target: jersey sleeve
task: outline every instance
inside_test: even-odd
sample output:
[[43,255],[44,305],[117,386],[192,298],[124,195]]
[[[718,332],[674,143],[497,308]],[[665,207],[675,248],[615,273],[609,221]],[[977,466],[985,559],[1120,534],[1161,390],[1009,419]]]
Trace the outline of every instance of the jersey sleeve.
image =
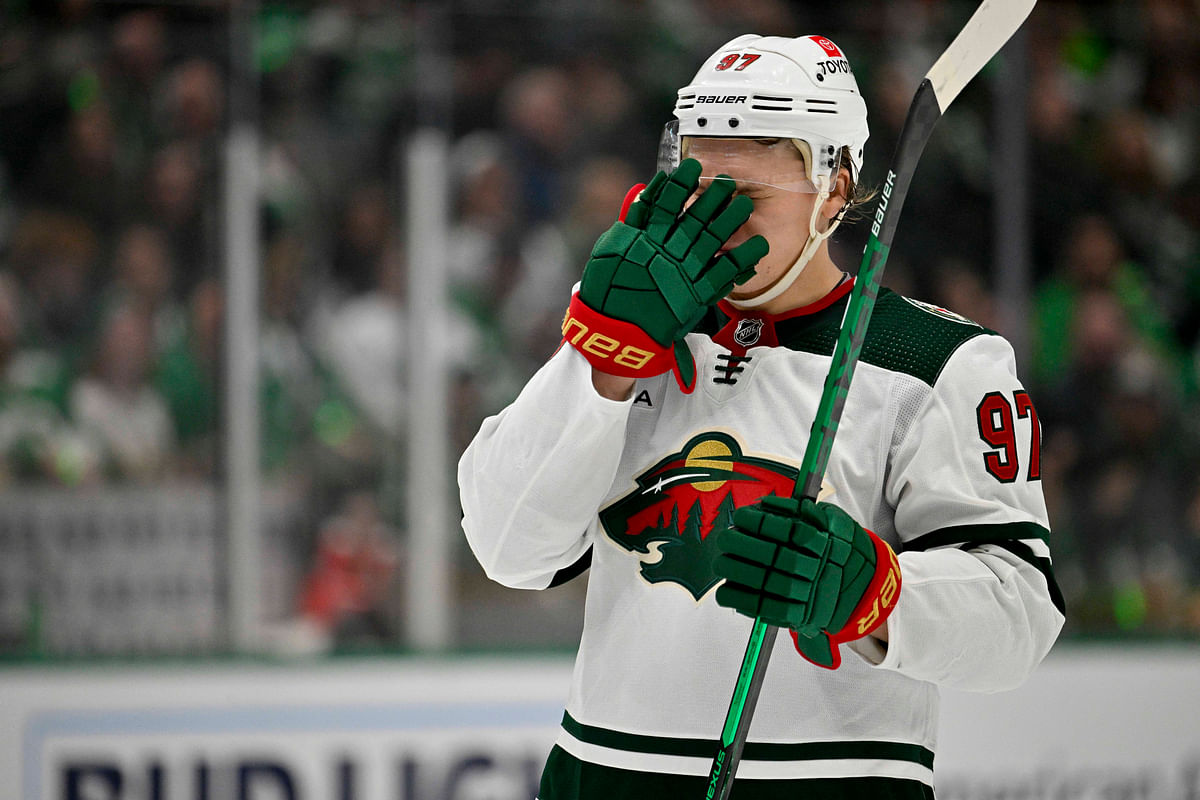
[[458,479],[464,515],[462,525],[470,548],[490,579],[514,588],[543,589],[550,585],[556,573],[581,560],[591,544],[587,531],[618,470],[631,401],[613,401],[600,396],[592,386],[590,365],[571,347],[562,347],[535,375],[512,404],[484,422],[458,463]]
[[965,342],[949,357],[930,390],[911,392],[908,409],[901,403],[884,486],[885,501],[893,508],[904,587],[890,620],[886,650],[873,640],[859,640],[853,648],[869,660],[914,678],[965,690],[996,691],[1019,685],[1048,652],[1066,618],[1050,562],[1048,517],[1040,483],[1040,430],[1034,404],[1016,376],[1013,350],[1000,335],[980,335]]

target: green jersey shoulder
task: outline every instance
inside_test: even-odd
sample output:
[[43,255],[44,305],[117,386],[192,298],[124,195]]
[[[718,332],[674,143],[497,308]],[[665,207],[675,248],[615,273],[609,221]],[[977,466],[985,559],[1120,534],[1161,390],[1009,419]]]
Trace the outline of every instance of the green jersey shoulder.
[[[978,336],[995,336],[999,334],[958,314],[935,305],[905,297],[884,287],[877,298],[860,357],[861,361],[892,371],[905,373],[933,386],[946,363],[962,344]],[[832,354],[839,330],[838,326],[831,324],[798,331],[781,343],[788,348],[823,354]]]

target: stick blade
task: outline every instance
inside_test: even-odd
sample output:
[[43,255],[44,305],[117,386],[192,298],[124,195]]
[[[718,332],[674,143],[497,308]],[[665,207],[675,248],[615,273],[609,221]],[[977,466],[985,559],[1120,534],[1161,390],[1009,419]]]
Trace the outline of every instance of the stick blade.
[[958,35],[925,76],[932,85],[939,106],[943,114],[962,90],[1013,35],[1032,11],[1036,0],[984,0]]

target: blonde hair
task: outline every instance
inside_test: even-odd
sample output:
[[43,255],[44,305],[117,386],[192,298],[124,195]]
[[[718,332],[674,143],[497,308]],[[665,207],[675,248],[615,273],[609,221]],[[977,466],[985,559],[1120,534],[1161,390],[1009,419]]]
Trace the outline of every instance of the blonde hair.
[[853,222],[869,216],[862,208],[878,195],[878,188],[871,186],[867,186],[859,182],[859,176],[855,175],[851,153],[849,146],[843,146],[840,154],[839,169],[846,169],[850,177],[848,187],[847,202],[838,216],[844,221]]

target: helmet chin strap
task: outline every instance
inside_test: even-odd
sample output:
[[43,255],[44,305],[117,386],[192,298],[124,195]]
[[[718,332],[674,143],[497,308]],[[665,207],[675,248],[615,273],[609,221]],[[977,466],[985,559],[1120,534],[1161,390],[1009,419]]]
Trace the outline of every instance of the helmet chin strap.
[[818,190],[817,197],[809,222],[809,237],[799,256],[782,277],[761,292],[749,298],[725,298],[738,309],[750,309],[762,306],[778,297],[790,287],[803,271],[823,241],[833,233],[841,221],[841,215],[836,216],[825,231],[818,231],[817,226],[822,208],[830,193],[831,183],[827,175],[818,175],[816,181]]

